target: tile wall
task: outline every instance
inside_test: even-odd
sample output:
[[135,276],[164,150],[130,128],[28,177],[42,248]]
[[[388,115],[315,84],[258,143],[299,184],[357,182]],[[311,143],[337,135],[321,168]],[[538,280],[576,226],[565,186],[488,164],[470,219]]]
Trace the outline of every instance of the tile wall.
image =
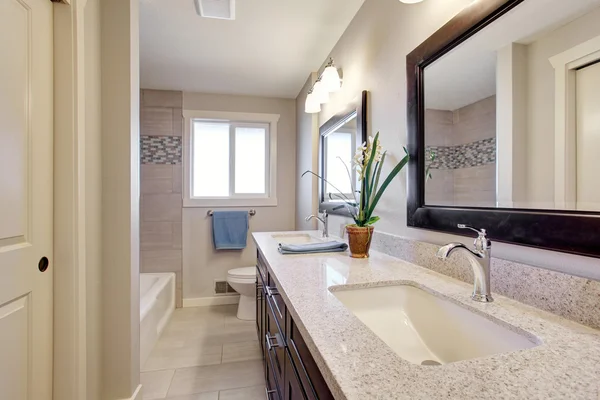
[[142,89],[141,94],[140,128],[141,185],[140,268],[142,273],[171,272],[176,273],[176,302],[178,308],[182,306],[182,147],[183,125],[182,111],[183,93],[176,91],[163,91]]
[[425,117],[426,133],[426,157],[433,152],[436,156],[433,162],[428,162],[432,179],[428,180],[426,187],[426,203],[433,205],[455,205],[489,207],[496,205],[496,98],[493,96],[453,111],[427,109]]

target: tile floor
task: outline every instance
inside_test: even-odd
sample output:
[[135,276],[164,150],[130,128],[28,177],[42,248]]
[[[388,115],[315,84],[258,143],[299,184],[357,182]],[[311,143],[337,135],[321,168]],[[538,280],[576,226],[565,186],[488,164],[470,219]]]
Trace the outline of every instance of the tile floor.
[[242,321],[235,318],[237,305],[175,309],[173,316],[142,369],[141,380],[143,387],[143,399],[198,400],[264,400],[265,396],[263,364],[254,321]]

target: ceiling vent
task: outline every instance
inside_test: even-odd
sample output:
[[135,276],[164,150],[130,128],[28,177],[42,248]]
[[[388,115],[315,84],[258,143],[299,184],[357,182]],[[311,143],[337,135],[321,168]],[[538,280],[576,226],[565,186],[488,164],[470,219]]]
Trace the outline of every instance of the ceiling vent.
[[194,0],[195,2],[196,10],[199,15],[203,17],[220,19],[235,20],[235,0]]

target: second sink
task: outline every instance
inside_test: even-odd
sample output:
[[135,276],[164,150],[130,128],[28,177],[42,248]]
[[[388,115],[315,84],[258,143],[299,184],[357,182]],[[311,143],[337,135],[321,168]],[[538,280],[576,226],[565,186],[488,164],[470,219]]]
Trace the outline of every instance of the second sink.
[[428,365],[439,365],[501,353],[526,349],[539,345],[523,334],[514,331],[452,302],[438,297],[426,291],[410,285],[397,285],[362,289],[336,290],[332,292],[350,311],[398,354],[402,358],[415,364]]

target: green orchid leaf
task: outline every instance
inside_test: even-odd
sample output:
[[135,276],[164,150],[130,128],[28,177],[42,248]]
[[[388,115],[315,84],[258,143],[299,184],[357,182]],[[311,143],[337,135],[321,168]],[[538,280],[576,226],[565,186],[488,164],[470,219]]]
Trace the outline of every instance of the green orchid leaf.
[[370,205],[367,211],[366,216],[367,220],[371,216],[375,208],[381,197],[389,185],[392,181],[404,167],[408,163],[409,159],[409,155],[407,154],[394,168],[387,177],[379,189],[373,201]]

